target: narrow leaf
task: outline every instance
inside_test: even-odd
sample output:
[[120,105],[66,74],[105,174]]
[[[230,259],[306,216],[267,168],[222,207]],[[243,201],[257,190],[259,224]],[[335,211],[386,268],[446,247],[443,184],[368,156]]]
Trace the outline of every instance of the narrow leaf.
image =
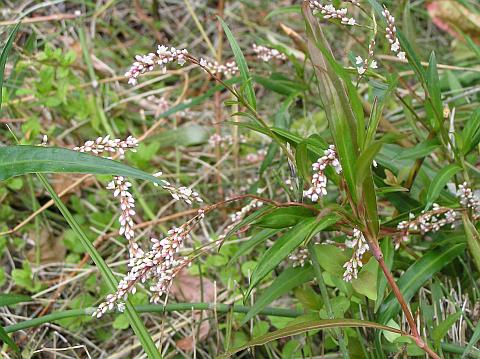
[[2,98],[3,100],[2,93],[4,81],[4,72],[7,60],[14,41],[16,35],[20,25],[18,22],[10,32],[7,40],[5,46],[4,46],[0,55],[0,107],[1,109]]
[[447,183],[451,178],[453,176],[461,170],[461,167],[455,164],[452,164],[445,167],[439,171],[432,181],[429,187],[427,195],[427,202],[425,208],[426,211],[433,203],[438,197],[440,193]]
[[12,348],[15,352],[20,353],[20,350],[17,345],[8,335],[3,327],[0,327],[0,341],[2,341]]
[[234,54],[235,60],[239,68],[239,71],[242,77],[248,103],[252,106],[253,109],[256,109],[256,102],[255,93],[253,88],[252,81],[246,61],[244,56],[233,34],[226,23],[219,17],[218,18],[221,24],[229,42],[231,47]]
[[384,330],[403,335],[405,333],[398,329],[382,325],[377,323],[366,321],[351,319],[337,319],[335,320],[315,320],[292,324],[273,332],[255,338],[243,346],[235,348],[218,357],[220,359],[225,359],[240,351],[244,350],[251,347],[263,345],[275,340],[304,333],[313,330],[322,330],[336,328],[353,328],[358,327],[379,329],[380,330]]
[[0,294],[0,307],[13,305],[18,303],[31,301],[32,299],[31,297],[26,295],[12,294],[6,293],[8,294]]
[[310,265],[302,267],[289,268],[280,274],[267,289],[264,293],[262,293],[240,324],[243,325],[260,312],[269,304],[271,303],[282,295],[290,291],[294,288],[310,280],[314,277],[314,273],[312,267]]

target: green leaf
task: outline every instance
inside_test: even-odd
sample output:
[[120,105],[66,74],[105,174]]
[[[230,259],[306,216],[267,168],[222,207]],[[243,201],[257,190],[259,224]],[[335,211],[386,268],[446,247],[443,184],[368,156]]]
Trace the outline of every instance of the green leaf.
[[426,76],[426,84],[428,91],[429,101],[430,99],[434,112],[436,121],[436,125],[435,127],[437,130],[443,127],[442,120],[443,122],[443,106],[441,98],[440,83],[438,75],[436,57],[434,52],[432,51],[429,61],[429,65],[427,69]]
[[221,24],[229,42],[231,47],[243,81],[243,85],[245,89],[247,100],[251,107],[255,110],[256,108],[256,102],[255,93],[253,88],[252,81],[246,61],[244,56],[234,36],[229,28],[225,22],[219,16],[218,18]]
[[478,270],[480,270],[480,235],[477,230],[475,226],[471,221],[467,213],[465,211],[462,215],[462,218],[464,226],[465,233],[467,240],[467,245],[470,253],[473,259],[473,261]]
[[461,143],[462,141],[461,150],[463,155],[465,156],[477,146],[480,140],[480,108],[477,108],[473,113],[470,119],[466,121],[466,123],[461,135]]
[[264,20],[266,21],[272,17],[283,14],[300,13],[301,9],[299,5],[293,5],[291,6],[286,6],[278,7],[273,10],[269,13],[267,15]]
[[20,350],[17,345],[8,335],[3,327],[0,327],[0,341],[2,341],[12,348],[15,352],[20,353]]
[[0,307],[13,305],[18,303],[31,301],[32,299],[31,297],[26,295],[12,294],[6,293],[8,294],[0,294]]
[[480,322],[476,327],[472,335],[470,340],[464,350],[462,354],[461,359],[467,358],[471,352],[475,345],[480,339]]
[[81,173],[118,175],[150,181],[155,183],[162,184],[161,180],[151,175],[121,163],[108,159],[74,151],[69,149],[35,146],[18,145],[10,146],[0,147],[0,181],[16,176],[31,173]]
[[265,229],[253,235],[248,241],[242,243],[241,245],[229,261],[228,265],[230,265],[236,261],[240,257],[249,253],[258,245],[274,235],[280,231],[279,229]]
[[[452,261],[465,250],[465,243],[458,243],[447,247],[436,248],[429,251],[412,265],[408,269],[397,282],[399,288],[405,300],[408,302],[426,281]],[[379,322],[386,323],[399,312],[400,306],[394,294],[390,293],[381,307],[379,311]]]
[[366,176],[370,173],[370,169],[372,165],[374,159],[377,154],[380,150],[383,144],[384,143],[380,141],[376,141],[371,143],[368,148],[363,151],[359,157],[355,166],[355,171],[357,175],[356,180],[356,184],[359,188],[363,183]]
[[286,257],[304,241],[308,240],[315,234],[338,221],[338,217],[333,214],[328,214],[320,219],[314,218],[307,218],[303,220],[284,234],[282,237],[276,240],[273,246],[264,253],[253,273],[251,278],[247,296],[256,285],[269,273]]
[[431,334],[432,338],[434,341],[437,347],[439,347],[441,341],[453,324],[462,316],[463,312],[459,311],[450,315],[437,326],[434,328]]
[[400,152],[394,159],[397,160],[404,160],[408,159],[413,160],[426,156],[430,154],[440,147],[440,143],[438,139],[435,138],[430,140],[424,141],[420,143],[414,147],[406,149]]
[[357,327],[372,328],[389,331],[394,333],[405,334],[400,330],[373,322],[351,319],[337,319],[333,320],[313,320],[292,324],[278,330],[253,339],[246,344],[240,347],[234,348],[226,353],[217,357],[220,359],[228,358],[238,352],[251,347],[263,345],[275,340],[286,337],[301,334],[313,330],[322,330],[336,328],[353,328]]
[[461,167],[455,164],[450,164],[439,171],[432,181],[429,187],[427,195],[425,210],[427,210],[434,202],[438,197],[445,186],[452,176],[453,176],[461,170]]
[[260,227],[267,228],[280,229],[290,227],[295,225],[306,218],[314,216],[314,212],[308,208],[297,206],[293,206],[291,207],[277,208],[272,211],[259,219],[253,222],[252,221],[252,225]]
[[307,266],[287,269],[280,274],[267,289],[266,291],[259,296],[255,303],[247,314],[242,320],[241,325],[243,325],[256,315],[267,306],[282,295],[290,291],[294,288],[312,279],[314,275],[312,267],[308,265]]
[[270,206],[265,206],[260,209],[254,212],[243,219],[239,222],[227,232],[223,240],[224,243],[227,240],[238,231],[238,230],[247,225],[250,224],[259,218],[269,213],[274,210],[274,208]]
[[4,46],[0,55],[0,108],[1,110],[2,99],[3,94],[4,72],[7,60],[14,41],[16,35],[20,25],[20,23],[17,23],[10,32],[7,40],[5,45]]

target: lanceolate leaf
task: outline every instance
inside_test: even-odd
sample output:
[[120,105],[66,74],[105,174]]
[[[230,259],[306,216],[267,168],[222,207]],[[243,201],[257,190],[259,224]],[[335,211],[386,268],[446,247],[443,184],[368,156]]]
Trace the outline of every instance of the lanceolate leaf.
[[18,347],[14,341],[10,338],[3,327],[0,327],[0,342],[4,342],[5,343],[18,353],[20,352],[20,351]]
[[16,294],[11,294],[7,293],[5,294],[0,294],[0,307],[5,306],[9,306],[14,305],[18,303],[25,302],[32,300],[33,299],[29,296]]
[[256,109],[256,100],[251,77],[249,71],[245,58],[234,36],[226,23],[219,17],[219,21],[220,21],[234,54],[235,60],[239,68],[239,71],[242,77],[248,103],[252,106],[253,109]]
[[[409,268],[397,282],[399,288],[405,300],[408,302],[424,283],[448,264],[464,251],[466,245],[462,243],[458,243],[451,246],[432,249],[424,255]],[[386,323],[398,313],[400,309],[400,305],[394,295],[391,292],[379,310],[380,315],[379,320],[380,323]]]
[[452,164],[447,166],[440,170],[432,181],[429,187],[427,195],[427,201],[425,209],[429,208],[437,198],[444,187],[450,179],[453,176],[461,170],[461,167],[455,164]]
[[301,334],[313,330],[320,330],[336,328],[354,328],[356,327],[371,328],[388,331],[399,334],[405,334],[400,330],[373,322],[351,319],[337,319],[335,320],[315,320],[292,324],[281,329],[255,338],[243,346],[235,348],[224,354],[219,356],[218,358],[225,359],[240,351],[256,346],[263,345],[275,340],[286,337]]
[[249,254],[255,247],[268,239],[280,231],[280,229],[264,229],[259,232],[253,235],[252,235],[250,239],[242,243],[242,244],[229,261],[229,266],[233,263],[239,258],[244,255]]
[[252,274],[248,295],[252,289],[286,257],[304,241],[308,240],[315,234],[338,221],[338,217],[333,214],[329,214],[320,219],[314,218],[306,218],[293,227],[280,238],[276,240],[273,246],[265,252]]
[[302,284],[312,279],[314,275],[313,268],[309,265],[303,267],[289,268],[281,273],[260,297],[256,301],[241,323],[243,325],[265,308],[269,304],[285,293]]
[[436,327],[433,329],[432,334],[432,338],[438,347],[440,344],[440,342],[454,323],[461,317],[463,313],[460,311],[457,312],[450,315]]
[[3,100],[2,93],[3,86],[4,80],[4,72],[7,60],[16,35],[19,27],[21,23],[17,23],[14,28],[13,28],[9,34],[7,41],[1,52],[0,57],[0,107],[1,109],[2,98]]
[[422,142],[414,147],[406,149],[399,154],[394,160],[403,160],[408,159],[412,160],[426,156],[430,154],[440,146],[440,142],[436,139],[426,141]]
[[108,159],[74,151],[68,149],[37,146],[16,145],[12,146],[0,147],[0,180],[5,180],[12,177],[29,173],[80,173],[121,175],[131,178],[141,179],[161,184],[159,179],[151,175],[121,163]]

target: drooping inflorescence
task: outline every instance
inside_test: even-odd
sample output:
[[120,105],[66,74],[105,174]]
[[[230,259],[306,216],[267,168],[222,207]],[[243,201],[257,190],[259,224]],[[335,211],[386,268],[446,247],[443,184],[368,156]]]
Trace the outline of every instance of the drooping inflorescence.
[[129,295],[136,293],[136,285],[151,280],[152,282],[149,288],[151,293],[150,301],[154,303],[159,303],[163,294],[167,294],[170,289],[174,277],[179,273],[181,269],[189,265],[190,261],[187,257],[180,256],[179,252],[183,246],[185,240],[189,235],[194,226],[204,217],[204,211],[200,211],[195,217],[181,226],[170,229],[167,234],[163,239],[151,238],[152,245],[151,250],[132,259],[129,271],[118,284],[116,292],[107,296],[105,302],[100,304],[92,316],[99,318],[109,310],[111,310],[116,306],[122,308],[123,302]]
[[397,32],[395,24],[395,19],[385,6],[382,14],[386,20],[387,24],[386,31],[386,38],[390,44],[390,48],[393,53],[395,53],[398,58],[403,60],[406,58],[404,50],[402,52],[399,40],[397,36]]
[[126,150],[131,150],[129,151],[135,152],[138,145],[138,140],[132,136],[128,136],[125,140],[115,139],[110,139],[109,134],[103,137],[99,137],[95,140],[90,140],[85,142],[84,145],[75,147],[73,149],[74,151],[83,152],[90,152],[96,155],[107,154],[113,154],[118,153],[121,159],[123,159]]
[[187,49],[177,49],[174,47],[168,47],[164,45],[158,45],[157,51],[154,53],[150,53],[146,55],[139,55],[135,56],[135,61],[130,68],[124,75],[129,79],[128,82],[133,85],[137,84],[137,79],[140,75],[153,70],[156,64],[164,71],[166,70],[166,65],[176,61],[181,67],[185,64],[188,53]]
[[313,10],[314,13],[321,13],[325,19],[339,19],[342,24],[351,26],[356,25],[356,20],[352,17],[348,17],[347,14],[348,10],[345,8],[336,9],[332,4],[322,5],[319,1],[315,0],[304,0],[309,3],[309,7]]
[[206,68],[211,72],[214,74],[222,74],[227,76],[231,76],[235,75],[238,71],[239,70],[237,65],[235,61],[231,61],[224,63],[226,64],[221,64],[216,61],[213,62],[205,60],[206,59],[201,58],[199,62],[200,66]]
[[282,53],[276,49],[269,48],[261,45],[253,44],[252,48],[257,57],[261,60],[265,62],[268,62],[273,59],[284,61],[287,59],[286,55]]
[[312,166],[314,173],[312,178],[311,187],[306,191],[304,191],[304,196],[310,199],[314,202],[318,201],[319,197],[325,196],[327,193],[327,178],[325,174],[325,170],[329,164],[334,168],[337,174],[342,173],[342,168],[337,156],[336,150],[334,145],[330,145],[328,149],[324,151],[324,156],[320,157]]
[[357,56],[355,59],[356,63],[357,71],[359,75],[363,75],[368,69],[377,69],[378,67],[377,61],[373,59],[374,55],[375,39],[372,39],[369,44],[368,51],[368,55],[364,60],[361,56]]
[[[397,224],[397,229],[401,231],[401,241],[407,241],[412,233],[418,232],[421,234],[425,234],[431,232],[436,232],[449,223],[453,227],[457,217],[455,210],[445,207],[441,207],[435,202],[431,211],[424,211],[417,217],[412,213],[409,214],[409,220],[403,221]],[[398,248],[400,242],[397,242],[396,247]]]
[[352,236],[347,240],[345,242],[346,248],[353,248],[353,253],[351,259],[342,266],[346,269],[343,275],[344,281],[349,282],[358,277],[358,271],[363,265],[362,259],[365,252],[369,251],[369,247],[362,232],[354,227]]
[[459,185],[458,196],[460,199],[460,203],[463,207],[471,210],[474,219],[476,220],[480,219],[480,199],[472,190],[468,185],[467,182],[463,182],[463,183]]

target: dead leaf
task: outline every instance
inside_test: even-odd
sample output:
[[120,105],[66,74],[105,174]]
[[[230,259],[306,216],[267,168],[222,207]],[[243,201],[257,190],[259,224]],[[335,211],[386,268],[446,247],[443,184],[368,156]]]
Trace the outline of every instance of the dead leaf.
[[[191,276],[186,270],[182,270],[175,278],[169,294],[173,296],[179,301],[192,303],[203,302],[213,302],[215,298],[214,283],[207,278],[203,277],[201,282],[199,276]],[[203,321],[198,331],[196,330],[194,334],[175,341],[178,348],[186,352],[190,352],[194,350],[195,342],[204,340],[208,335],[210,329],[210,325],[208,321]],[[199,311],[194,311],[194,320],[200,320],[201,316]]]
[[480,15],[472,12],[457,1],[451,0],[438,0],[429,2],[426,6],[428,12],[431,17],[434,24],[442,30],[447,32],[458,39],[463,40],[462,32],[471,37],[476,42],[480,44]]
[[[40,245],[40,264],[63,262],[65,258],[66,252],[62,236],[59,237],[54,235],[47,230],[46,229],[42,229],[39,235]],[[32,263],[36,263],[36,248],[35,246],[26,253],[27,259]],[[30,237],[35,239],[35,231],[30,231]]]

